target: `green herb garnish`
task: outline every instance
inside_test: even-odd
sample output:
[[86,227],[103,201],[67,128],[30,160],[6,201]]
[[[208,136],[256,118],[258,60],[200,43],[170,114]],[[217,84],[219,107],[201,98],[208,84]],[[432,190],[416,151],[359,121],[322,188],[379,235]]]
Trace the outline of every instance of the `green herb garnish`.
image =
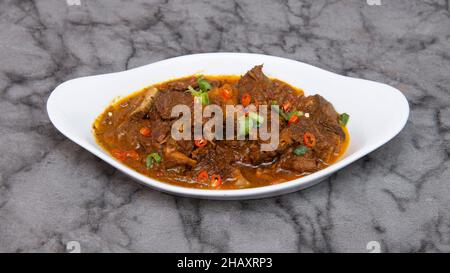
[[297,115],[299,117],[304,115],[305,114],[301,111],[296,111],[286,112],[276,104],[272,104],[272,109],[280,115],[284,120],[289,121],[293,115]]
[[305,114],[301,111],[293,111],[286,113],[286,120],[289,121],[293,115],[295,115],[299,117],[304,115]]
[[148,168],[152,168],[154,162],[159,163],[161,162],[162,158],[158,153],[154,152],[150,154],[149,154],[146,159],[146,167]]
[[342,126],[346,126],[349,120],[349,116],[350,117],[347,113],[342,113],[341,115],[340,113],[339,120],[339,121]]
[[242,116],[238,119],[239,131],[239,135],[243,136],[248,135],[250,131],[254,128],[256,122],[252,119],[248,117]]
[[301,145],[297,147],[296,147],[293,152],[296,156],[301,156],[307,153],[309,150],[306,146],[302,145]]
[[208,105],[209,103],[209,97],[207,92],[204,92],[200,90],[195,90],[192,86],[188,86],[188,88],[187,92],[190,92],[193,97],[194,95],[194,98],[199,100],[202,104],[203,105]]
[[286,120],[289,120],[286,115],[286,113],[279,107],[280,106],[276,104],[272,104],[271,108]]
[[200,96],[203,92],[199,90],[196,90],[191,86],[189,84],[188,89],[187,91],[191,93],[194,97],[196,97]]
[[202,105],[208,105],[210,104],[209,97],[208,93],[204,92],[206,93],[203,93],[199,96],[201,97],[201,101]]
[[200,76],[197,80],[197,82],[199,86],[199,90],[195,90],[192,86],[188,86],[188,90],[194,98],[199,100],[202,104],[203,105],[209,105],[210,101],[209,102],[209,97],[207,91],[211,89],[212,88],[210,83],[203,78],[203,76]]
[[264,121],[264,118],[258,114],[254,112],[250,112],[249,111],[248,116],[242,116],[238,119],[239,127],[239,134],[244,136],[249,134],[251,130],[255,128],[259,128]]
[[248,115],[248,117],[254,121],[255,121],[256,127],[258,127],[264,122],[264,118],[258,114],[254,112],[250,112]]
[[206,92],[212,88],[210,83],[203,78],[203,76],[200,76],[197,80],[197,82],[201,91]]

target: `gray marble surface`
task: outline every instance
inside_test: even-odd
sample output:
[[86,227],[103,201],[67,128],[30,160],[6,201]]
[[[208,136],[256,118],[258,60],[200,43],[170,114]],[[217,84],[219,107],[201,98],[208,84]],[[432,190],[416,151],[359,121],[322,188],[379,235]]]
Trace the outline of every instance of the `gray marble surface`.
[[[79,241],[82,252],[180,252],[368,252],[366,247],[369,241],[379,241],[382,252],[450,252],[450,5],[448,0],[380,0],[382,5],[367,5],[366,0],[248,1],[140,1],[80,0],[81,5],[67,5],[77,0],[38,0],[32,1],[0,0],[0,252],[65,252],[67,241]],[[411,114],[405,129],[391,142],[320,184],[309,189],[275,198],[237,202],[209,201],[175,197],[142,187],[64,137],[50,124],[45,105],[49,94],[59,83],[77,77],[124,70],[167,58],[192,53],[219,51],[263,53],[295,59],[338,73],[387,83],[401,90],[410,102]]]

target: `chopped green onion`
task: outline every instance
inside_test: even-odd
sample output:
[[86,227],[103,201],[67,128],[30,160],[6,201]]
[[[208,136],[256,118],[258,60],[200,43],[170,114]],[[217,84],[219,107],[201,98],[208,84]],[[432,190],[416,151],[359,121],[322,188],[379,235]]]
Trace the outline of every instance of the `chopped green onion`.
[[286,120],[289,120],[289,118],[287,118],[287,116],[285,112],[277,105],[276,104],[272,104],[272,106],[271,106],[274,111],[276,112]]
[[346,126],[349,120],[349,116],[350,117],[347,113],[342,113],[341,115],[340,113],[339,120],[339,121],[342,126]]
[[240,135],[244,136],[249,134],[252,129],[257,128],[264,122],[264,118],[258,114],[254,112],[250,112],[249,111],[248,116],[242,116],[238,119],[239,127],[239,135]]
[[150,154],[149,154],[146,159],[146,166],[147,168],[151,168],[152,167],[154,162],[159,163],[161,162],[162,158],[158,153],[154,152]]
[[160,163],[162,159],[162,158],[158,153],[154,152],[155,153],[150,154],[155,160],[157,163]]
[[193,88],[193,87],[189,85],[188,88],[188,90],[187,91],[191,93],[194,97],[200,96],[202,93],[202,91],[198,91]]
[[201,91],[206,92],[211,89],[211,84],[202,77],[204,76],[202,76],[198,78],[197,82]]
[[195,90],[192,86],[188,86],[188,90],[187,91],[191,93],[192,96],[194,96],[194,99],[198,99],[198,101],[202,103],[204,105],[209,105],[210,101],[209,102],[209,97],[207,92],[204,92],[200,90]]
[[299,117],[304,115],[305,114],[301,111],[291,111],[293,112],[286,113],[286,119],[289,121],[292,116],[295,115]]
[[296,147],[293,152],[296,156],[300,156],[306,154],[309,150],[306,146],[302,145],[299,145],[301,146]]
[[273,104],[272,103],[272,108],[275,111],[282,117],[287,121],[289,121],[293,115],[297,115],[299,117],[304,115],[305,114],[301,111],[296,111],[286,112],[277,105]]
[[272,108],[275,112],[279,113],[281,109],[280,110],[279,105],[275,104],[271,104],[271,110]]
[[239,127],[239,135],[243,136],[248,135],[251,130],[255,127],[255,121],[248,117],[242,116],[238,119]]
[[264,122],[264,118],[258,114],[254,112],[250,112],[248,115],[248,117],[252,119],[252,120],[256,122],[256,127],[258,127]]
[[152,158],[149,154],[146,159],[146,166],[147,168],[151,168],[153,165],[153,160],[154,162],[153,156]]
[[209,105],[210,103],[208,93],[202,93],[200,96],[202,105]]

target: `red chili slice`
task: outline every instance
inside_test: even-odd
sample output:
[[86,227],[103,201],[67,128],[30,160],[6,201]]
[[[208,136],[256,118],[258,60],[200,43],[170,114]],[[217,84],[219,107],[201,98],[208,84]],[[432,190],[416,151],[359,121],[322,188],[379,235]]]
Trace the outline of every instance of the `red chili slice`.
[[139,132],[140,132],[141,135],[147,137],[149,137],[151,134],[151,130],[147,127],[142,127]]
[[215,175],[211,176],[211,187],[216,188],[222,185],[222,180],[220,176],[221,175]]
[[208,173],[204,170],[200,172],[197,177],[199,179],[197,180],[203,181],[208,179]]
[[113,149],[111,152],[112,155],[117,159],[121,161],[123,161],[127,158],[130,158],[134,160],[139,160],[140,158],[139,154],[135,151],[134,150],[126,151],[121,151],[117,149]]
[[219,92],[222,97],[226,100],[230,99],[232,97],[232,93],[231,86],[229,84],[225,84],[220,88]]
[[251,97],[249,93],[245,93],[241,98],[241,104],[245,107],[249,105],[251,101]]
[[207,140],[202,138],[203,139],[195,140],[194,142],[195,146],[201,148],[199,147],[203,147],[207,144]]
[[288,124],[289,125],[294,124],[292,123],[297,123],[299,121],[299,117],[296,115],[291,115],[293,116],[289,119]]
[[316,145],[316,138],[312,133],[308,132],[307,131],[304,135],[303,141],[304,141],[305,146],[312,148],[313,147]]
[[291,103],[288,101],[284,103],[281,107],[285,112],[288,112],[291,106]]
[[117,149],[113,149],[112,151],[111,149],[111,153],[113,156],[114,157],[119,160],[122,161],[124,160],[125,156],[123,152]]
[[130,158],[137,161],[138,159],[139,161],[140,157],[138,153],[135,150],[132,150],[124,152],[125,156],[125,157]]

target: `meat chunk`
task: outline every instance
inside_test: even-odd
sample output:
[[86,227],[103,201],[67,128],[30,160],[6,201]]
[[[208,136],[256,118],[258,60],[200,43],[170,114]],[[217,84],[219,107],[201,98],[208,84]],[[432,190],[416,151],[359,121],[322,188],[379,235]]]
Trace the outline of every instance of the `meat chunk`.
[[167,87],[168,85],[169,90],[178,91],[184,91],[188,90],[189,85],[190,86],[194,88],[197,88],[198,86],[197,78],[195,77],[191,77],[177,81],[168,83]]
[[300,103],[300,107],[303,112],[308,114],[309,118],[304,118],[300,124],[304,130],[298,129],[295,125],[293,129],[302,136],[305,131],[309,131],[315,135],[317,142],[316,146],[313,149],[320,159],[325,162],[329,161],[333,154],[339,151],[340,144],[345,140],[345,134],[339,123],[339,116],[332,105],[332,104],[319,95],[303,97]]
[[287,148],[305,144],[304,141],[304,136],[307,132],[312,134],[316,139],[316,145],[311,149],[316,157],[322,161],[327,162],[330,160],[334,153],[338,152],[340,145],[345,138],[345,134],[340,125],[339,126],[338,115],[331,104],[322,97],[318,95],[301,98],[298,109],[306,114],[301,116],[298,123],[295,123],[283,128],[280,133],[280,142],[277,151],[280,152],[285,152]]
[[239,97],[241,98],[243,94],[248,93],[251,97],[253,102],[257,102],[259,104],[269,104],[269,99],[268,95],[270,91],[273,87],[273,83],[262,71],[262,65],[258,65],[260,66],[256,66],[246,73],[239,81],[237,87],[239,90]]
[[[164,143],[164,142],[170,133],[171,125],[172,124],[168,121],[161,121],[163,120],[153,121],[152,119],[151,126],[151,135],[152,139],[155,139],[157,143]],[[145,137],[142,139],[146,139]]]
[[260,164],[273,162],[276,158],[277,152],[275,151],[263,151],[262,152],[261,147],[257,141],[253,141],[249,146],[249,154],[248,154],[252,164],[255,165],[260,165]]
[[148,88],[139,104],[130,114],[130,118],[134,119],[135,118],[142,118],[147,114],[151,107],[154,98],[157,94],[158,93],[158,89],[154,87],[149,87],[151,88]]
[[237,188],[245,188],[250,186],[250,182],[246,179],[242,173],[239,168],[235,168],[232,172],[232,178],[231,180]]
[[172,108],[178,105],[186,105],[192,109],[194,101],[192,95],[188,93],[184,92],[165,92],[161,91],[155,98],[155,106],[157,111],[162,119],[171,119]]
[[187,165],[193,167],[198,163],[196,161],[188,157],[184,154],[175,150],[165,147],[164,152],[165,164],[168,168],[183,165]]
[[186,166],[195,167],[197,163],[197,161],[191,158],[187,155],[180,151],[178,149],[176,142],[172,139],[170,139],[165,146],[163,151],[164,159],[164,165],[168,168],[185,165]]
[[311,148],[315,156],[325,162],[329,161],[334,152],[339,152],[334,149],[338,148],[341,142],[341,137],[333,131],[327,130],[316,121],[310,118],[301,117],[299,122],[283,128],[280,134],[280,143],[277,149],[278,152],[286,152],[290,147],[294,148],[299,145],[305,145],[304,140],[304,136],[307,132],[311,134],[316,138],[316,142],[315,146]]
[[293,154],[292,149],[290,149],[280,157],[280,161],[278,162],[278,166],[283,169],[294,171],[300,173],[300,174],[313,172],[318,170],[318,163],[314,156],[312,152],[308,152],[307,154],[301,156],[297,156]]
[[233,171],[235,169],[233,166],[234,160],[234,156],[233,152],[229,149],[227,149],[219,143],[219,144],[214,145],[210,143],[205,146],[201,148],[196,149],[193,153],[193,158],[198,161],[197,167],[198,171],[203,170],[207,171],[211,175],[215,174],[221,176],[222,180],[225,180],[232,177]]
[[296,140],[297,139],[299,139],[297,135],[297,138],[293,135],[292,127],[286,127],[282,129],[279,136],[279,143],[277,149],[277,151],[281,152],[285,150],[291,146]]
[[299,108],[304,112],[309,114],[309,115],[314,121],[323,126],[330,131],[338,135],[343,139],[345,139],[345,134],[342,129],[339,123],[339,115],[335,110],[332,104],[330,103],[320,95],[312,95],[314,96],[303,97],[303,99],[301,100]]

